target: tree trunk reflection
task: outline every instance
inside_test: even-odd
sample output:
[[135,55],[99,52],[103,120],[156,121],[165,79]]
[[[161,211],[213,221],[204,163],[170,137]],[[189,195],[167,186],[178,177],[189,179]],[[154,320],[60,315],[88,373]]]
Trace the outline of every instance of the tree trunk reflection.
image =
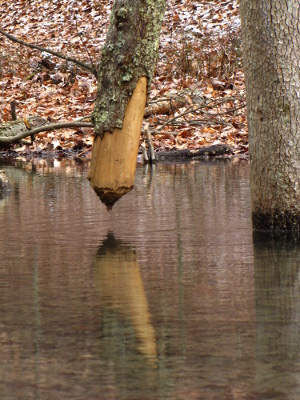
[[299,243],[285,239],[280,241],[275,239],[263,240],[255,240],[254,254],[255,258],[255,276],[256,310],[257,315],[256,384],[260,391],[271,396],[285,398],[291,387],[299,383],[299,359],[300,329],[299,320],[300,314],[299,307],[300,297],[299,268],[300,248]]
[[[102,243],[98,251],[94,266],[96,274],[96,283],[99,287],[101,299],[101,304],[104,309],[104,316],[113,312],[118,314],[120,320],[130,321],[133,328],[136,341],[136,346],[139,352],[146,356],[150,361],[155,361],[157,355],[155,331],[151,323],[151,316],[149,311],[147,299],[141,275],[139,263],[137,262],[135,250],[121,241],[116,239],[112,233],[108,233],[107,237]],[[108,323],[110,319],[107,319],[104,324]]]

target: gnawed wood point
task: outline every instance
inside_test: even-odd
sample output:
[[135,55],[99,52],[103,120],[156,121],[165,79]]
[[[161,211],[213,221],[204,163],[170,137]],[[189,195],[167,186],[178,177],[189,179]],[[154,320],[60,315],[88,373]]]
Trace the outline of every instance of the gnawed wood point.
[[146,77],[141,77],[138,81],[135,89],[127,105],[124,116],[122,129],[115,128],[112,133],[105,132],[102,139],[99,135],[95,137],[92,152],[91,167],[88,175],[88,179],[92,187],[101,200],[106,206],[109,211],[118,200],[132,189],[134,185],[134,181],[138,149],[143,118],[146,101],[147,81]]
[[113,210],[112,209],[114,205],[119,199],[130,191],[133,187],[133,184],[130,188],[126,187],[119,187],[117,190],[113,191],[112,189],[108,188],[102,188],[101,190],[97,188],[93,188],[98,196],[102,202],[106,205],[107,211]]

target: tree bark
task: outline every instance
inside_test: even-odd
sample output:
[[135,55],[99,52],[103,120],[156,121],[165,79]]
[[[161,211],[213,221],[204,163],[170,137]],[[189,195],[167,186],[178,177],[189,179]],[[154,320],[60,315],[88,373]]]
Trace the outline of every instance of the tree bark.
[[159,42],[159,36],[166,4],[166,0],[133,0],[129,2],[124,0],[116,0],[111,13],[109,29],[97,72],[98,86],[98,93],[92,119],[94,124],[96,137],[93,147],[91,169],[88,177],[93,188],[109,209],[121,196],[129,191],[133,186],[139,140],[144,111],[158,52]]
[[299,11],[299,0],[240,0],[240,7],[242,26],[244,57],[244,65],[247,94],[247,108],[249,128],[249,147],[251,163],[251,182],[252,212],[253,226],[254,230],[266,230],[274,232],[291,231],[300,234],[300,187],[299,183],[300,153],[300,132],[299,95],[300,81],[299,56],[300,52]]
[[124,114],[128,101],[136,86],[138,79],[144,75],[147,79],[147,87],[149,91],[157,56],[159,44],[159,37],[165,8],[166,0],[133,0],[129,2],[124,0],[115,0],[110,19],[110,24],[97,73],[98,85],[98,93],[93,116],[96,134],[102,135],[106,132],[113,132],[114,128],[122,129]]

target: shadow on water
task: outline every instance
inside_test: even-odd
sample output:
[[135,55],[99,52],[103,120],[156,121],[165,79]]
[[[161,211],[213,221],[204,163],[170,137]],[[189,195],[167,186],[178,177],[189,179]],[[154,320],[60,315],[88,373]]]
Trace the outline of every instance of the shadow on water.
[[300,257],[300,243],[292,238],[277,239],[273,238],[264,238],[260,235],[255,235],[254,242],[255,291],[257,328],[256,333],[256,367],[255,386],[260,390],[257,398],[270,399],[300,399],[300,359],[299,355],[300,339],[300,283],[299,279]]

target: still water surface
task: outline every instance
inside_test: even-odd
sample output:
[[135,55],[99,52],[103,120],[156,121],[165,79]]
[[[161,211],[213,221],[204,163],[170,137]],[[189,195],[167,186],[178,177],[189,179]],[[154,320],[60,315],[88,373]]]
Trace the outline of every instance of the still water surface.
[[163,400],[229,400],[300,399],[300,297],[299,270],[300,248],[293,243],[265,241],[253,244],[251,222],[248,164],[221,161],[184,164],[158,164],[152,172],[142,167],[137,169],[135,189],[118,202],[111,212],[107,212],[86,181],[87,169],[85,165],[61,165],[57,162],[34,161],[33,163],[2,165],[14,187],[13,195],[0,201],[0,398],[4,400],[29,399],[108,400],[112,399]]

